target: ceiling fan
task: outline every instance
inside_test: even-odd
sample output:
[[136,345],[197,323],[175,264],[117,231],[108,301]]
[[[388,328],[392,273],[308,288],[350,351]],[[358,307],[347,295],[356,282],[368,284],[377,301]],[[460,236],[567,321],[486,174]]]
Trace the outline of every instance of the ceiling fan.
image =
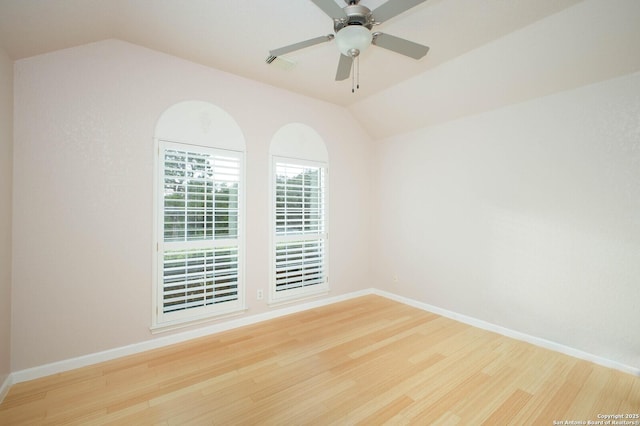
[[373,26],[378,25],[427,0],[389,0],[372,11],[368,8],[359,4],[361,0],[345,0],[346,6],[341,8],[334,0],[310,0],[334,21],[334,33],[317,37],[276,49],[270,51],[266,61],[270,65],[278,56],[335,39],[341,55],[338,64],[335,80],[342,81],[352,75],[352,93],[354,89],[353,84],[356,78],[356,70],[359,66],[359,55],[372,44],[415,59],[420,59],[427,54],[429,47],[414,42],[377,31],[371,32]]

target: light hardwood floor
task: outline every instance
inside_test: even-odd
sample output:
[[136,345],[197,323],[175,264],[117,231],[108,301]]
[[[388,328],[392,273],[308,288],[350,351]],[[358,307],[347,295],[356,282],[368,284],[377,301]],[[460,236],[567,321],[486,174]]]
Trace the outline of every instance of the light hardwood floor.
[[140,354],[13,386],[0,408],[0,425],[41,424],[160,424],[164,425],[215,424],[224,425],[373,424],[552,425],[556,421],[597,421],[600,415],[640,413],[640,378],[488,332],[377,296],[366,296],[146,353]]

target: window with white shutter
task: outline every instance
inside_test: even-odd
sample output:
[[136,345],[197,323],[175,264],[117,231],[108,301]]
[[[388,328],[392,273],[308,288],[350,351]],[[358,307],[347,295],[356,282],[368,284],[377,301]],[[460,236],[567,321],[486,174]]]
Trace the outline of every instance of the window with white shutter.
[[326,292],[328,288],[327,259],[327,234],[326,195],[327,173],[325,164],[279,157],[273,157],[273,164],[273,219],[274,235],[273,272],[271,294],[271,301],[286,300]]
[[159,201],[157,261],[157,321],[158,325],[178,323],[234,311],[242,307],[241,288],[242,284],[240,234],[242,194],[243,154],[239,152],[163,141],[158,141],[159,164],[158,173],[160,194]]
[[220,107],[205,101],[187,100],[171,105],[159,116],[154,133],[154,207],[152,313],[151,332],[161,332],[236,313],[245,311],[244,266],[244,154],[246,147],[241,129],[232,117]]

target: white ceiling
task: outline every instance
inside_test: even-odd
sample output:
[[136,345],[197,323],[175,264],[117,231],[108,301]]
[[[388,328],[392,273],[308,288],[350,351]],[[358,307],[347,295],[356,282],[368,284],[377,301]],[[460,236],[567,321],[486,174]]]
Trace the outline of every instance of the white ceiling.
[[[292,53],[268,66],[265,62],[269,50],[333,32],[331,20],[309,0],[257,0],[250,1],[228,0],[0,0],[0,45],[13,60],[110,38],[117,38],[238,75],[341,105],[351,105],[412,77],[575,4],[582,0],[429,0],[379,26],[377,30],[428,45],[432,48],[426,58],[416,61],[375,46],[363,53],[360,64],[360,90],[352,95],[350,81],[335,82],[334,78],[339,54],[334,43],[326,43]],[[374,9],[386,0],[362,0],[361,4]],[[339,5],[344,6],[344,0],[335,0]]]

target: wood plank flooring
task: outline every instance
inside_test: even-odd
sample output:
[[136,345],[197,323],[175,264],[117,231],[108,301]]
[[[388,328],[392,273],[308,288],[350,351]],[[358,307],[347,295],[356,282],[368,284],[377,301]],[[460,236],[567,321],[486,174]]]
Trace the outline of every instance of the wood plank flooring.
[[213,425],[387,424],[448,425],[553,425],[555,421],[599,421],[598,414],[640,414],[640,378],[488,332],[377,296],[366,296],[172,346],[24,383],[14,385],[0,407],[0,425],[44,424]]

